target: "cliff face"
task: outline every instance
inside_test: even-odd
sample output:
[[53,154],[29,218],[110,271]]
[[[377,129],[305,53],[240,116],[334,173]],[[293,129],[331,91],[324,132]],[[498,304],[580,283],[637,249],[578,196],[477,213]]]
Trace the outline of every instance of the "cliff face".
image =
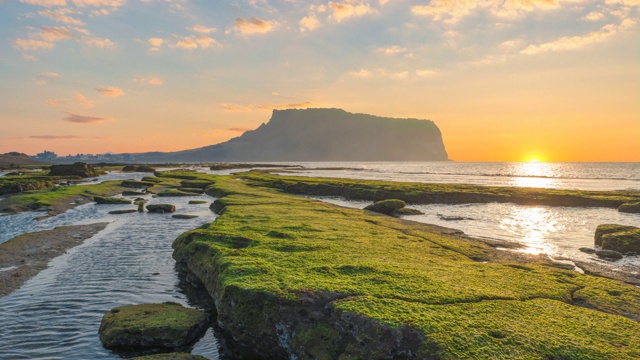
[[167,161],[301,161],[446,161],[448,158],[439,128],[431,121],[427,120],[385,118],[362,114],[354,114],[338,109],[306,109],[302,110],[274,110],[271,120],[255,130],[246,132],[241,136],[220,144],[175,153],[157,154]]

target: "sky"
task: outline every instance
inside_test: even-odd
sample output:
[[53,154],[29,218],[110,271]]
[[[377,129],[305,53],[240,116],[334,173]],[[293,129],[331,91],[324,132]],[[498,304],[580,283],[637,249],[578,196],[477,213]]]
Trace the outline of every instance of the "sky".
[[381,0],[301,1],[296,0],[0,0],[0,153],[14,151],[35,154],[46,149],[62,155],[82,153],[169,151],[189,149],[223,142],[268,121],[273,109],[329,107],[382,116],[433,120],[441,130],[450,159],[460,161],[640,161],[640,0],[435,0],[431,1]]

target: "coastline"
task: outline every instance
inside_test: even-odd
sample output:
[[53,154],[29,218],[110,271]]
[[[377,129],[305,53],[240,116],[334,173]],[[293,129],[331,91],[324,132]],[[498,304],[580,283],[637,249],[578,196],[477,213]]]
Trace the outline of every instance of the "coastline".
[[0,298],[8,295],[20,287],[28,280],[47,268],[49,261],[63,254],[68,250],[81,244],[104,229],[109,223],[94,223],[96,224],[66,226],[58,227],[54,229],[24,234],[14,238],[0,245],[0,282]]

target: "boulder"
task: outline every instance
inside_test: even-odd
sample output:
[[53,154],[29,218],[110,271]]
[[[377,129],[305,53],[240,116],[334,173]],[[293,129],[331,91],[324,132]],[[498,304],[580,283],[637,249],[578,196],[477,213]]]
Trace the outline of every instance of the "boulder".
[[619,206],[618,209],[619,212],[632,213],[640,213],[640,202],[635,202],[637,203],[626,203]]
[[615,260],[621,259],[623,256],[622,254],[616,251],[608,250],[597,250],[595,253],[597,256],[604,259]]
[[395,199],[388,199],[384,200],[378,201],[364,208],[366,210],[372,211],[388,215],[391,215],[393,212],[406,206],[406,204],[403,200]]
[[189,180],[183,180],[185,181],[181,181],[181,186],[187,188],[196,188],[204,190],[206,188],[211,185],[213,185],[213,183],[209,181]]
[[204,192],[204,190],[199,188],[190,188],[183,187],[176,189],[179,191],[195,194],[203,194]]
[[145,188],[154,186],[156,184],[153,182],[147,181],[127,180],[123,180],[121,184],[122,187],[133,188]]
[[403,208],[397,209],[393,211],[392,215],[396,216],[407,215],[422,215],[425,213],[421,211],[420,210],[411,208],[405,208],[407,207]]
[[640,253],[640,228],[632,226],[619,225],[615,224],[605,224],[603,225],[599,225],[596,230],[594,239],[595,245],[599,246],[604,250],[612,250],[624,254],[636,254]]
[[154,213],[160,213],[175,212],[176,208],[174,205],[166,204],[155,204],[151,205],[147,205],[146,207],[147,211]]
[[205,204],[208,202],[204,200],[191,200],[187,203],[190,204]]
[[127,209],[125,210],[117,210],[111,211],[107,214],[116,214],[116,215],[120,214],[124,214],[137,212],[137,210],[133,209]]
[[146,195],[142,192],[134,191],[123,191],[122,194],[124,196],[141,196]]
[[172,218],[181,219],[191,219],[199,217],[196,215],[180,214],[176,214],[172,216]]
[[580,251],[587,254],[595,254],[596,250],[596,249],[584,247],[582,247],[578,249]]
[[94,201],[98,204],[131,204],[131,200],[120,198],[110,197],[94,196]]
[[54,165],[50,166],[49,176],[58,176],[62,177],[75,176],[82,178],[93,177],[99,175],[94,168],[94,167],[88,164],[79,162],[69,165]]
[[157,195],[161,197],[176,197],[189,196],[193,196],[193,194],[177,190],[171,189],[167,190],[165,190],[158,193]]
[[187,346],[193,343],[202,336],[208,327],[209,319],[208,315],[198,310],[186,308],[179,304],[170,302],[159,304],[147,304],[116,307],[103,316],[99,332],[100,341],[106,349],[123,350],[166,349],[173,350]]

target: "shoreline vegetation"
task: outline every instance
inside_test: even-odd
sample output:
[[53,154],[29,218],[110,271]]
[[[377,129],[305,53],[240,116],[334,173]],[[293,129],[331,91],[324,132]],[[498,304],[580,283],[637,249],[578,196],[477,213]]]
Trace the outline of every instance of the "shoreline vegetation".
[[[261,358],[337,359],[380,358],[454,359],[459,358],[562,359],[640,358],[640,288],[622,282],[640,284],[639,278],[617,273],[601,265],[580,263],[586,274],[575,272],[543,255],[534,256],[515,251],[519,244],[468,237],[458,230],[417,223],[364,210],[343,208],[296,195],[333,196],[372,201],[394,199],[414,203],[510,202],[529,205],[615,207],[640,201],[640,192],[603,192],[412,183],[284,176],[257,170],[229,175],[212,175],[182,170],[157,172],[141,181],[115,181],[83,186],[59,186],[5,196],[0,202],[2,212],[41,210],[53,215],[101,196],[111,196],[138,188],[153,194],[173,194],[181,189],[200,190],[216,198],[210,208],[219,215],[216,221],[180,235],[173,244],[175,261],[203,283],[216,305],[219,322],[236,355]],[[67,249],[50,239],[81,242],[104,228],[107,224],[95,224],[24,234],[0,246],[26,250],[36,243],[63,252]],[[0,275],[9,275],[20,269],[21,263],[6,265]]]

